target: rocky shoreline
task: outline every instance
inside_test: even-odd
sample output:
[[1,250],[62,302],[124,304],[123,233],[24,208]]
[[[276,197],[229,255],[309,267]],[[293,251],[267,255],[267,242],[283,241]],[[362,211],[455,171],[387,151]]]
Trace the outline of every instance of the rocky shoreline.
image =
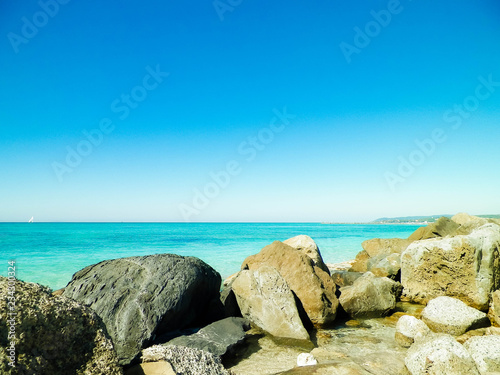
[[[335,265],[325,265],[315,241],[305,235],[274,242],[243,261],[241,271],[222,283],[219,273],[198,258],[166,254],[124,258],[101,262],[78,271],[63,290],[53,292],[42,286],[15,280],[15,314],[8,325],[8,279],[0,277],[0,309],[3,313],[0,323],[0,374],[108,374],[145,375],[172,374],[381,374],[485,374],[500,373],[500,283],[500,220],[457,214],[450,219],[445,217],[417,230],[408,239],[374,239],[363,242],[363,249],[354,260]],[[12,366],[9,334],[15,325],[15,369]]]

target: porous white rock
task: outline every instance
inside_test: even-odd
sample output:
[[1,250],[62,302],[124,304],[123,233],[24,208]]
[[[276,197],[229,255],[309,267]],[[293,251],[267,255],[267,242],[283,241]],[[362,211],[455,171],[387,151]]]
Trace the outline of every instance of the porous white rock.
[[480,311],[468,306],[463,302],[457,299],[445,296],[441,296],[431,300],[422,312],[422,319],[433,332],[440,332],[458,336],[470,329],[485,327],[489,325],[489,321],[486,314]]

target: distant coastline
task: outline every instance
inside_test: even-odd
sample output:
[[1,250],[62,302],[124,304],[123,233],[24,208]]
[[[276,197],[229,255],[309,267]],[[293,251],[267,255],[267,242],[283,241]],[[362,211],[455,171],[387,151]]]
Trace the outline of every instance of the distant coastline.
[[371,222],[322,222],[319,224],[326,225],[425,225],[429,223],[419,222],[379,222],[373,221]]
[[[390,218],[387,217],[380,218],[370,222],[321,222],[321,224],[330,225],[334,224],[357,225],[380,225],[384,224],[391,225],[399,224],[404,225],[427,225],[435,222],[441,217],[446,217],[450,218],[454,215],[446,214],[441,215],[419,216],[394,217]],[[488,215],[474,215],[481,218],[500,219],[500,214],[490,214]]]

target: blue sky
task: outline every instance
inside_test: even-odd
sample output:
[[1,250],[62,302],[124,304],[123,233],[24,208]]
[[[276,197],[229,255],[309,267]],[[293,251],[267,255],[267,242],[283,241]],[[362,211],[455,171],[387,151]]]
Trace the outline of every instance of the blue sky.
[[500,213],[499,186],[500,47],[500,5],[495,1],[465,2],[416,0],[356,2],[322,0],[274,2],[236,0],[167,2],[163,1],[85,2],[62,0],[20,1],[6,0],[0,7],[0,221],[26,221],[33,215],[37,221],[365,221],[379,217],[452,213]]

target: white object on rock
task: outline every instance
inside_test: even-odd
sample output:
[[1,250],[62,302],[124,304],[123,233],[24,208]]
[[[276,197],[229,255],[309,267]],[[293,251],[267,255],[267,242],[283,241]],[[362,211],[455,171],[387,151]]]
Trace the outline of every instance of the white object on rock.
[[313,366],[317,364],[317,362],[313,355],[309,353],[302,353],[298,355],[297,360],[297,366],[301,367],[304,366]]

